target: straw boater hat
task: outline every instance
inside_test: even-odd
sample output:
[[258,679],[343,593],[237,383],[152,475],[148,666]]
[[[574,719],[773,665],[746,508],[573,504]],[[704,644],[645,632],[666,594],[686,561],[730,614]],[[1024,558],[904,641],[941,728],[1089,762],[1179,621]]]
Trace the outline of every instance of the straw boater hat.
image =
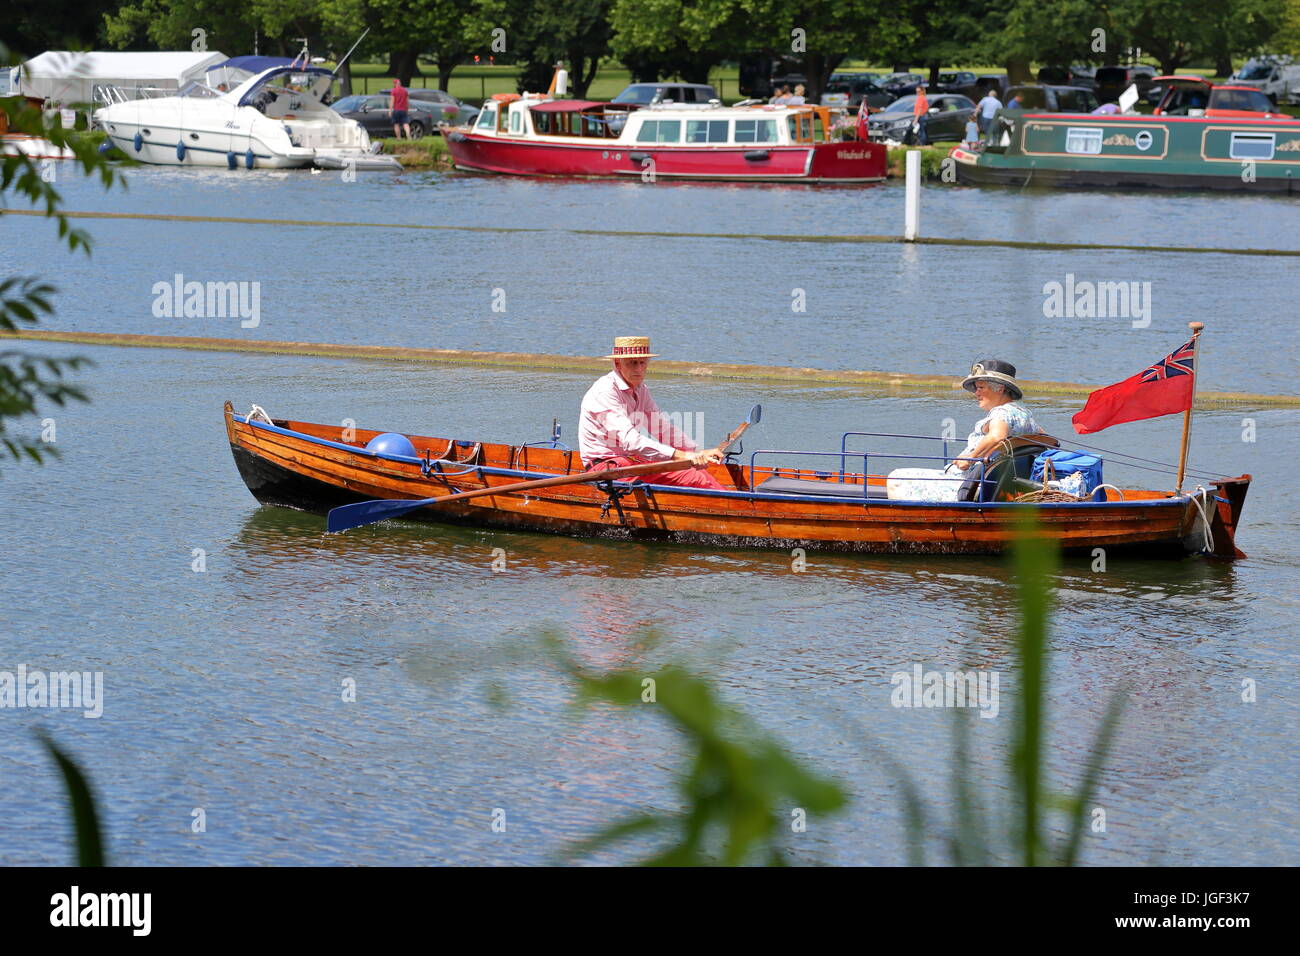
[[658,353],[650,352],[649,338],[644,336],[620,336],[615,338],[612,353],[604,357],[610,359],[646,358],[657,357]]
[[1024,394],[1015,380],[1016,368],[1012,365],[1004,361],[993,359],[984,359],[972,365],[970,373],[961,383],[965,390],[973,392],[977,381],[997,382],[1007,387],[1014,400],[1020,400]]

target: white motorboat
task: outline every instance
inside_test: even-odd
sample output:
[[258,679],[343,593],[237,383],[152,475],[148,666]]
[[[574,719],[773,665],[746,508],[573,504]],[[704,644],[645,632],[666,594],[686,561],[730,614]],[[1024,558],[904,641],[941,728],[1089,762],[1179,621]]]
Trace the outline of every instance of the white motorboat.
[[149,164],[223,166],[233,169],[306,167],[401,170],[396,158],[375,153],[365,128],[328,107],[335,74],[321,67],[281,66],[264,70],[228,92],[193,80],[173,95],[155,98],[121,99],[95,110],[94,119],[123,153]]

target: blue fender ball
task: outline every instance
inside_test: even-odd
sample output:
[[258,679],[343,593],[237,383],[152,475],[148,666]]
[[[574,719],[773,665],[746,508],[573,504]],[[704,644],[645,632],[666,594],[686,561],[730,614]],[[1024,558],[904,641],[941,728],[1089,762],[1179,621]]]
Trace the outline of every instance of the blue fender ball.
[[184,161],[186,149],[184,142],[178,142],[176,146],[176,153],[178,160]]
[[254,153],[250,147],[246,152],[244,157],[245,159],[245,167],[250,170],[254,168],[255,158]]
[[417,453],[412,443],[406,436],[396,433],[383,433],[371,439],[366,446],[366,451],[378,454],[393,456],[418,457]]
[[136,152],[141,152],[143,145],[143,138],[141,133],[137,132],[134,137],[133,141],[133,145]]
[[227,156],[227,160],[228,168],[232,170],[237,169],[238,162],[236,154],[232,151],[228,151]]

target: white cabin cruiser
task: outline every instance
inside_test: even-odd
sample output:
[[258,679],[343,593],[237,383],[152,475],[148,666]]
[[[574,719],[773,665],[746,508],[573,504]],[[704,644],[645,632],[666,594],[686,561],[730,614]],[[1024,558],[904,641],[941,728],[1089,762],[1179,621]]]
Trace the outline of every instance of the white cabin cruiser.
[[193,80],[172,96],[125,100],[95,110],[95,121],[123,152],[145,164],[286,168],[315,165],[326,168],[402,169],[395,157],[375,154],[365,128],[333,111],[328,105],[335,73],[319,67],[280,67],[264,70],[228,92]]

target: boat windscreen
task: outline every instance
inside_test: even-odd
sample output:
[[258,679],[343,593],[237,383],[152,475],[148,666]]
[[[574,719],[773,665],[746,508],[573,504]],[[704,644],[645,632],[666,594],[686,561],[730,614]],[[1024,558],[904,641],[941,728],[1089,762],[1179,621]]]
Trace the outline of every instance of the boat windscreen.
[[202,82],[197,80],[191,80],[179,89],[176,95],[179,97],[194,98],[217,98],[221,96],[223,92],[213,89]]

